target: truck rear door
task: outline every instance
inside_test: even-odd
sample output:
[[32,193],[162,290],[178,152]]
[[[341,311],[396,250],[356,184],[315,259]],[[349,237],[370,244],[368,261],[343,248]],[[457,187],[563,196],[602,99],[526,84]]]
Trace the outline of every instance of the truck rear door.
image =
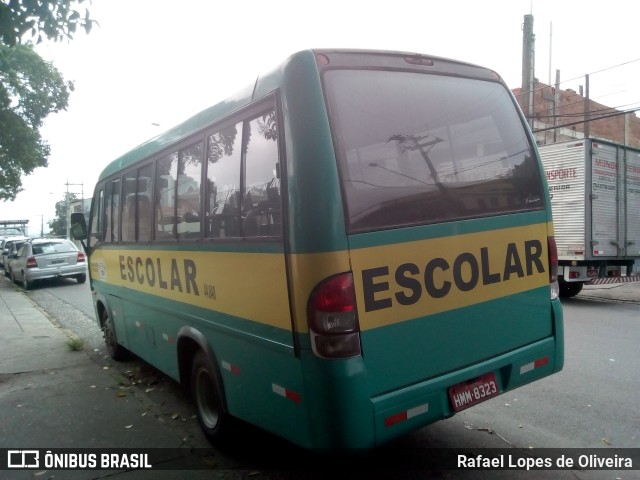
[[640,152],[636,150],[625,149],[625,183],[626,237],[623,246],[625,250],[624,254],[628,257],[640,257]]
[[591,220],[590,224],[591,230],[591,251],[593,258],[615,258],[623,254],[625,219],[621,207],[620,176],[622,169],[617,146],[591,141],[587,145],[591,147],[591,158],[592,192],[590,197],[591,205]]

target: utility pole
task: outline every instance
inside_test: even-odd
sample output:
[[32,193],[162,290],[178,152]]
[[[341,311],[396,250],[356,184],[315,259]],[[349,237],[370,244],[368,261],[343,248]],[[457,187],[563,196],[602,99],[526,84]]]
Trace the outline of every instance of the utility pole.
[[585,86],[584,109],[584,138],[590,138],[590,105],[589,82],[589,74],[585,74]]
[[522,86],[521,88],[523,103],[527,107],[523,110],[526,110],[531,128],[533,129],[534,117],[534,88],[535,54],[535,36],[533,32],[533,15],[529,14],[524,16],[523,33],[522,73]]
[[553,121],[554,127],[553,133],[554,143],[558,143],[558,135],[557,130],[558,120],[558,116],[560,112],[559,106],[560,100],[560,70],[556,68],[555,89],[555,94],[553,116]]
[[[542,94],[543,99],[548,101],[551,105],[551,106],[548,110],[552,112],[551,116],[552,120],[551,122],[547,122],[552,124],[554,128],[550,129],[548,132],[550,133],[552,132],[553,143],[557,143],[557,122],[559,105],[560,95],[559,85],[560,81],[560,71],[556,69],[556,74],[555,87],[550,87],[551,91],[549,92],[543,91]],[[545,131],[545,137],[544,141],[546,145],[547,143],[547,131]],[[551,82],[548,84],[551,85]]]

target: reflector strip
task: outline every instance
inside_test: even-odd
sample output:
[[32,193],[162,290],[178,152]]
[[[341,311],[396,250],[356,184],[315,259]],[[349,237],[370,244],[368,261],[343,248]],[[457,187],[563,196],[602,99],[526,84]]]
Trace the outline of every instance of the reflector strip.
[[296,403],[301,403],[301,398],[300,394],[294,391],[285,388],[281,386],[276,384],[272,384],[272,391],[275,393]]
[[144,328],[144,324],[139,321],[135,321],[135,326],[140,329]]
[[523,374],[546,365],[550,362],[548,357],[544,357],[528,364],[524,365],[520,368],[520,374]]
[[170,343],[174,343],[174,339],[169,335],[163,332],[162,337],[166,342]]
[[385,427],[389,427],[424,413],[428,412],[428,403],[426,403],[415,407],[402,412],[397,413],[385,419]]
[[221,364],[223,368],[224,369],[236,375],[239,375],[241,370],[239,366],[230,363],[222,360]]

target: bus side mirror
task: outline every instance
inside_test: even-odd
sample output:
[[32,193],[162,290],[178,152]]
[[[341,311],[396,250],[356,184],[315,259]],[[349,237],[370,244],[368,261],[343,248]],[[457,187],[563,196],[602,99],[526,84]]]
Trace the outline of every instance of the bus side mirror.
[[86,222],[84,214],[80,212],[76,212],[71,214],[70,232],[73,239],[78,240],[87,240],[87,229]]

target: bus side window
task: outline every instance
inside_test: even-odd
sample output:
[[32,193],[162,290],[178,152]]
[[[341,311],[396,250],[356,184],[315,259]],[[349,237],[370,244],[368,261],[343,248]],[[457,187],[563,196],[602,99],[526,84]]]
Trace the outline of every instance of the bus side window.
[[122,193],[123,197],[122,222],[122,240],[131,242],[135,241],[136,219],[136,197],[137,173],[135,170],[128,173],[123,177]]
[[157,164],[155,205],[156,209],[156,240],[176,239],[176,192],[178,161],[178,152],[174,152],[161,158]]
[[119,239],[119,217],[120,179],[116,179],[106,184],[105,208],[104,227],[104,242],[117,242]]
[[282,225],[280,183],[278,168],[278,140],[275,110],[271,110],[253,119],[248,124],[246,155],[246,192],[242,207],[243,229],[243,236],[282,236]]
[[137,191],[137,240],[145,242],[150,241],[152,237],[153,211],[151,201],[153,165],[149,164],[140,168],[138,172]]
[[240,233],[239,224],[240,167],[241,161],[242,123],[237,123],[212,134],[207,137],[207,188],[205,205],[207,210],[205,213],[206,223],[205,237],[212,238],[238,237]]
[[93,246],[100,241],[103,241],[104,237],[104,224],[103,213],[104,191],[102,188],[97,192],[97,202],[95,199],[92,205],[91,219],[90,230],[89,245]]
[[201,230],[200,191],[202,172],[202,141],[188,146],[179,150],[179,159],[177,181],[177,234],[179,239],[199,239]]

